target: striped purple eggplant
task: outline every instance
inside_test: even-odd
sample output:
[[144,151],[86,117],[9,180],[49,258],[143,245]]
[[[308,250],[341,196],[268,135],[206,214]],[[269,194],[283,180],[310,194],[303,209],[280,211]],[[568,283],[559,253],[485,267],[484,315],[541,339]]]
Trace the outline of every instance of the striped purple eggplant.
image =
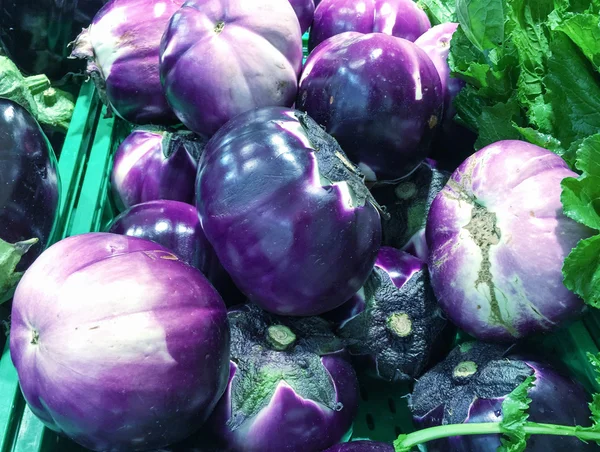
[[142,451],[155,449],[185,439],[203,424],[225,390],[229,373],[229,333],[226,308],[218,293],[199,271],[181,261],[169,250],[151,241],[109,233],[90,233],[66,238],[47,249],[25,273],[14,295],[11,320],[10,350],[23,394],[31,410],[48,428],[61,433],[87,448],[97,451]]
[[230,379],[227,391],[215,409],[206,426],[221,439],[223,452],[318,452],[338,442],[350,428],[358,408],[358,380],[352,367],[345,357],[341,341],[334,334],[326,321],[317,317],[297,318],[285,318],[271,315],[249,303],[241,308],[230,310],[228,315],[231,331],[231,362]]
[[451,321],[479,340],[511,342],[532,334],[556,329],[562,322],[577,316],[584,307],[584,302],[564,286],[562,268],[565,257],[578,242],[593,232],[564,215],[561,202],[561,181],[567,177],[577,177],[560,156],[543,148],[521,141],[506,140],[491,144],[471,156],[454,172],[445,186],[438,194],[430,207],[426,230],[426,238],[430,250],[429,265],[433,289],[440,304]]
[[317,315],[337,307],[359,290],[371,272],[381,242],[381,224],[377,206],[355,167],[350,163],[336,142],[303,112],[276,107],[267,107],[239,115],[222,128],[207,144],[200,160],[196,191],[197,205],[205,233],[223,265],[241,291],[265,310],[282,315]]
[[177,119],[167,102],[160,82],[159,69],[159,51],[161,39],[168,23],[172,16],[184,2],[184,0],[110,0],[95,16],[91,25],[80,34],[73,45],[72,57],[88,59],[87,70],[97,85],[101,98],[119,116],[135,124],[160,124],[169,125],[177,123]]
[[296,108],[306,112],[331,135],[336,139],[351,161],[360,167],[369,182],[393,181],[409,175],[428,155],[442,118],[443,102],[441,82],[434,64],[424,51],[410,41],[380,33],[363,34],[355,32],[346,32],[332,37],[321,43],[308,57],[301,78]]
[[413,0],[323,0],[315,10],[314,19],[309,38],[309,50],[313,50],[318,44],[335,35],[350,31],[362,33],[382,33],[414,41],[432,26],[427,15]]
[[111,181],[113,196],[118,209],[122,211],[139,203],[162,199],[179,201],[194,204],[194,186],[198,163],[205,141],[196,135],[186,131],[175,132],[157,128],[142,127],[135,130],[121,143],[115,154],[111,176]]
[[174,15],[167,28],[161,45],[160,58],[160,73],[167,98],[181,122],[194,132],[210,137],[229,120],[235,116],[258,107],[275,106],[292,106],[297,92],[297,82],[302,63],[302,38],[299,21],[290,3],[286,1],[260,0],[233,2],[226,0],[190,0]]

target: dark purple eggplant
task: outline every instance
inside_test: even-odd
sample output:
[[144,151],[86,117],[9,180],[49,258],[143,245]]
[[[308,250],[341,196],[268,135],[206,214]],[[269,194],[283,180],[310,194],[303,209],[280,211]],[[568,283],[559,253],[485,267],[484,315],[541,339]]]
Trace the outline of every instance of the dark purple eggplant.
[[10,100],[0,98],[0,302],[8,300],[21,275],[41,253],[46,248],[57,224],[60,192],[60,182],[55,154],[48,140],[36,120],[25,108]]
[[206,238],[203,231],[196,208],[183,202],[170,200],[156,200],[135,205],[118,215],[109,226],[108,232],[150,240],[166,247],[186,263],[200,270],[214,286],[228,305],[240,303],[244,298],[221,265],[212,247]]
[[360,441],[354,441],[345,443],[341,443],[333,446],[325,450],[324,452],[394,452],[394,447],[390,444],[378,442],[362,440]]

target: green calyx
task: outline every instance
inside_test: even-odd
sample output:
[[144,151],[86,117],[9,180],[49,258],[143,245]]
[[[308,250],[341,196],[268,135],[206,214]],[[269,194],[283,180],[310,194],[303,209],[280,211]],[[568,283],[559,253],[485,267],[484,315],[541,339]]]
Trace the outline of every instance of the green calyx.
[[11,244],[0,239],[0,303],[3,303],[11,299],[17,284],[21,278],[23,274],[22,272],[16,272],[15,270],[23,255],[28,252],[31,247],[38,242],[37,238],[27,240]]
[[412,322],[410,318],[407,313],[401,312],[397,312],[392,314],[387,318],[386,325],[389,331],[390,331],[395,335],[401,338],[409,336],[412,332]]
[[456,366],[453,371],[453,377],[457,379],[467,379],[472,376],[477,372],[478,368],[477,364],[472,361],[463,361]]
[[286,350],[295,343],[296,339],[296,335],[286,326],[282,325],[273,325],[268,327],[267,332],[267,340],[273,349],[278,351],[282,351]]

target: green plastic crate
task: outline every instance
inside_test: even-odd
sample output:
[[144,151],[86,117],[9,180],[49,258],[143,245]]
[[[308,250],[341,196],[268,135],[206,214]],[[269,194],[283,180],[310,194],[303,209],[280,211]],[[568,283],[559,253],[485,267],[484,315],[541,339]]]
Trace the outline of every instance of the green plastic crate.
[[[106,118],[106,108],[100,105],[91,82],[81,88],[72,124],[63,148],[59,165],[63,186],[61,209],[61,221],[56,240],[72,235],[104,230],[116,213],[110,194],[110,171],[115,150],[130,131],[130,126],[119,118]],[[83,452],[85,449],[45,428],[27,407],[19,389],[16,372],[10,359],[8,347],[5,347],[0,363],[0,452]],[[391,443],[399,434],[413,431],[410,414],[407,407],[407,395],[410,389],[407,385],[389,384],[360,375],[360,408],[353,427],[352,438],[367,438]],[[559,358],[574,375],[591,391],[600,391],[594,377],[594,373],[586,358],[586,352],[598,353],[600,342],[600,313],[592,312],[568,328],[537,341],[540,352]]]

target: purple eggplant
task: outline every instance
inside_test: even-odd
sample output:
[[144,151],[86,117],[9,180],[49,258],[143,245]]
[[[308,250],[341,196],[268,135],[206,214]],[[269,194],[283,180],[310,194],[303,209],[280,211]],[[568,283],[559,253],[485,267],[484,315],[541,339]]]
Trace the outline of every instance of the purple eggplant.
[[95,16],[91,25],[78,36],[73,46],[72,57],[88,59],[87,71],[96,84],[101,98],[117,115],[130,122],[141,125],[152,124],[172,125],[177,123],[177,119],[169,106],[162,89],[159,72],[159,51],[161,39],[168,23],[172,16],[184,2],[184,0],[110,0]]
[[241,114],[223,127],[207,144],[200,160],[196,195],[198,209],[206,236],[213,246],[222,264],[242,292],[265,310],[282,315],[317,315],[337,307],[359,290],[371,272],[381,242],[381,224],[377,206],[355,167],[350,163],[336,142],[305,113],[277,107],[268,107]]
[[112,191],[115,202],[121,211],[140,203],[162,199],[179,201],[194,204],[194,187],[198,161],[206,141],[188,131],[173,132],[156,128],[140,128],[132,132],[121,144],[115,154],[111,176]]
[[409,254],[390,247],[381,247],[372,274],[358,294],[338,309],[345,313],[347,318],[340,318],[340,314],[333,311],[328,317],[336,316],[340,326],[338,332],[351,355],[358,357],[366,371],[378,378],[393,382],[400,381],[411,381],[421,375],[433,353],[444,346],[440,343],[449,335],[443,334],[448,323],[438,305],[430,285],[427,268],[421,260]]
[[196,208],[191,205],[177,201],[167,200],[157,200],[138,204],[128,209],[115,218],[109,227],[108,232],[150,240],[164,246],[178,256],[181,260],[198,269],[204,274],[217,290],[227,305],[239,304],[243,298],[218,260],[214,251],[204,234]]
[[11,319],[10,350],[23,394],[31,410],[48,428],[61,433],[87,448],[97,451],[136,451],[151,450],[185,439],[205,421],[226,389],[229,372],[229,333],[226,308],[218,293],[198,270],[181,261],[167,249],[151,241],[107,233],[89,233],[64,239],[46,250],[25,273],[15,293]]
[[[494,344],[467,342],[455,348],[446,359],[422,376],[416,383],[410,401],[414,423],[419,429],[438,425],[489,422],[501,422],[503,414],[502,403],[508,395],[529,376],[535,376],[534,386],[527,392],[531,402],[528,410],[530,422],[590,426],[588,402],[592,401],[581,385],[548,364],[535,359],[511,353],[510,347]],[[455,436],[427,443],[427,451],[432,452],[496,452],[501,444],[500,435],[475,435],[471,436]],[[566,451],[580,452],[597,450],[597,445],[584,443],[575,438],[544,435],[532,435],[527,442],[527,452]]]
[[441,121],[443,109],[443,99],[440,79],[434,64],[424,51],[408,40],[379,33],[366,34],[346,32],[323,41],[308,57],[301,78],[296,108],[306,112],[330,134],[337,140],[352,162],[358,165],[370,182],[393,181],[408,175],[427,157]]
[[553,330],[566,321],[579,315],[584,307],[583,301],[564,286],[562,270],[564,259],[579,240],[591,235],[592,231],[564,215],[561,200],[561,181],[567,177],[577,177],[561,157],[547,150],[523,141],[506,140],[497,142],[485,147],[467,159],[453,174],[431,205],[427,219],[426,238],[430,251],[429,266],[433,289],[440,304],[450,320],[478,340],[511,342],[532,334]]
[[394,452],[394,447],[390,444],[378,442],[362,440],[360,441],[354,441],[335,445],[322,452]]
[[0,0],[0,46],[20,69],[29,75],[38,74],[44,74],[53,79],[59,79],[71,72],[81,71],[84,67],[81,63],[68,58],[68,45],[85,26],[89,25],[93,17],[108,0],[89,0],[67,1],[45,0]]
[[17,283],[22,274],[43,251],[53,236],[59,220],[59,207],[61,187],[56,158],[50,144],[36,120],[26,109],[11,100],[0,98],[0,298],[0,302],[9,300]]
[[426,13],[412,0],[322,0],[316,9],[314,15],[314,19],[309,38],[309,50],[316,48],[320,43],[333,36],[350,31],[362,33],[381,33],[414,41],[432,26]]
[[382,219],[382,244],[408,252],[425,262],[428,260],[429,251],[426,243],[425,232],[427,217],[431,204],[436,196],[446,183],[449,177],[449,173],[437,169],[430,159],[420,165],[414,172],[396,184],[390,184],[372,187],[372,192],[378,203],[386,208],[388,215]]
[[289,0],[298,18],[300,25],[301,29],[301,33],[305,33],[308,30],[312,23],[315,9],[315,5],[314,0]]
[[174,15],[167,28],[161,44],[160,61],[161,78],[167,98],[181,122],[194,132],[210,137],[222,126],[235,116],[258,107],[275,106],[292,106],[297,92],[297,81],[302,67],[302,37],[298,18],[288,1],[259,0],[235,2],[223,0],[190,0]]
[[354,371],[343,355],[343,345],[330,329],[327,322],[317,316],[296,319],[273,316],[250,304],[229,312],[228,316],[231,330],[231,361],[229,386],[208,423],[223,443],[223,450],[234,452],[318,452],[338,442],[350,428],[358,409],[358,382]]

